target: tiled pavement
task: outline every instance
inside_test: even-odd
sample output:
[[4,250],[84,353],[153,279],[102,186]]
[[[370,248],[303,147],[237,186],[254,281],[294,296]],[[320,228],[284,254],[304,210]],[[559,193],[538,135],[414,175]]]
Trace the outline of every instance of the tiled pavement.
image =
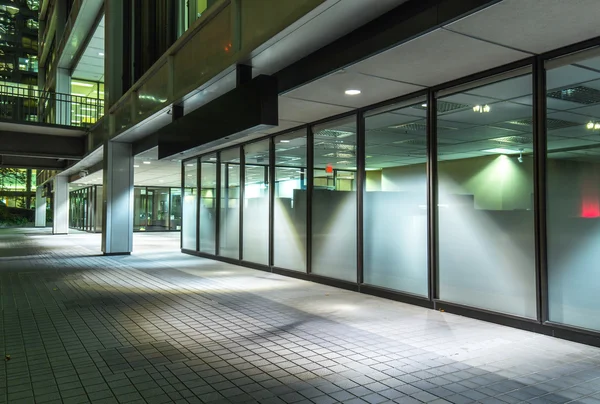
[[67,236],[49,236],[47,231],[31,230],[0,230],[0,284],[2,316],[0,344],[6,357],[0,369],[0,403],[145,403],[389,403],[445,402],[519,403],[600,403],[600,350],[560,340],[319,285],[180,254],[176,234],[135,236],[136,253],[129,257],[103,257],[98,254],[99,236],[79,233]]

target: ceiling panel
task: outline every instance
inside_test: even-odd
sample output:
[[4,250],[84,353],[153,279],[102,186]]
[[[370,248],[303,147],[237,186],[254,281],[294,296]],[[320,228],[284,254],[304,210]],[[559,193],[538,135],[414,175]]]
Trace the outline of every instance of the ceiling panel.
[[600,1],[596,0],[505,0],[446,26],[451,30],[521,50],[536,53],[541,53],[598,36],[598,15],[600,15]]
[[[351,72],[340,71],[312,82],[286,94],[287,97],[313,101],[342,106],[358,108],[417,91],[423,88],[423,87]],[[345,91],[350,89],[359,90],[362,94],[354,95],[346,95]]]
[[321,119],[353,110],[351,108],[320,103],[279,96],[279,118],[286,121],[290,121],[306,123],[312,122]]
[[425,86],[431,86],[442,83],[527,57],[527,54],[441,29],[429,33],[351,66],[347,70],[353,72],[359,72],[393,80]]
[[80,60],[75,68],[73,72],[73,78],[94,81],[104,82],[104,16],[101,20],[94,33]]

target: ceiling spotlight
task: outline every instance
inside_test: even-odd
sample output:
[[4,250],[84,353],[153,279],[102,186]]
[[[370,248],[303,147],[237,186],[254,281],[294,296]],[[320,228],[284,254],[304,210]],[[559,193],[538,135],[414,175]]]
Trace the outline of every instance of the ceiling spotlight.
[[143,161],[143,164],[151,164],[151,162],[149,161]]
[[280,140],[280,143],[288,143],[291,141],[289,140]]
[[475,112],[482,113],[487,113],[491,111],[491,107],[488,105],[480,106],[482,105],[477,105],[473,107],[473,111]]
[[349,89],[345,91],[346,96],[347,95],[357,95],[361,94],[361,91],[357,89]]
[[599,122],[595,122],[591,121],[586,125],[587,129],[592,130],[600,130],[600,124]]

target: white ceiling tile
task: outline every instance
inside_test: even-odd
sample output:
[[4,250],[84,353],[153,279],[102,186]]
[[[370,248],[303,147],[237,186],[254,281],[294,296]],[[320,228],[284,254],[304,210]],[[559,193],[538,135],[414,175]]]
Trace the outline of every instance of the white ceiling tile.
[[351,108],[325,104],[280,96],[279,99],[279,118],[283,120],[307,123],[335,115],[350,111]]
[[[331,104],[357,108],[369,105],[420,90],[423,87],[356,73],[342,71],[334,73],[305,85],[286,94],[289,97]],[[346,95],[345,91],[350,89],[360,90],[362,94],[356,95]]]
[[527,57],[527,54],[444,30],[439,29],[351,66],[347,70],[414,84],[426,86],[432,86],[465,76]]
[[600,1],[596,0],[505,0],[446,26],[451,30],[513,48],[535,53],[541,53],[598,36],[598,16],[600,12]]

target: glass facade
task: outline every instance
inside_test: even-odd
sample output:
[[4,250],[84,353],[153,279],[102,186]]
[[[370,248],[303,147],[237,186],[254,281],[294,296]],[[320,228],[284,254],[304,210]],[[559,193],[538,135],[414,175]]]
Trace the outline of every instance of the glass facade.
[[426,166],[427,147],[426,114],[425,97],[412,105],[402,106],[394,105],[370,112],[365,119],[365,150],[364,223],[363,237],[364,241],[364,280],[366,284],[392,289],[422,296],[427,296],[427,189]]
[[598,269],[600,250],[597,244],[600,240],[600,59],[597,52],[579,54],[566,60],[548,64],[546,97],[547,111],[547,232],[549,307],[549,319],[554,322],[600,331],[600,318],[596,304],[596,299],[600,284],[600,273]]
[[[135,186],[134,191],[134,216],[133,231],[177,231],[181,230],[182,211],[181,188],[159,187],[147,187]],[[70,192],[70,205],[69,227],[75,229],[93,232],[102,232],[102,223],[103,187],[99,185],[76,189]]]
[[195,162],[188,162],[182,170],[183,172],[183,193],[182,216],[182,230],[181,241],[183,249],[196,250],[197,246],[197,239],[196,235],[197,225],[197,215],[198,181],[197,167]]
[[184,215],[184,227],[197,224],[207,242],[201,253],[267,266],[274,272],[299,271],[304,277],[425,305],[533,324],[600,331],[600,322],[594,303],[600,280],[595,267],[600,257],[595,241],[600,240],[600,84],[600,48],[547,61],[544,69],[533,69],[533,58],[490,73],[421,92],[278,133],[182,163],[202,162],[202,194],[206,201],[199,204],[202,217],[196,223],[194,211]]
[[307,129],[297,131],[275,137],[274,141],[275,147],[275,187],[273,220],[274,224],[273,233],[273,244],[274,266],[299,271],[306,271],[307,257],[307,174]]

